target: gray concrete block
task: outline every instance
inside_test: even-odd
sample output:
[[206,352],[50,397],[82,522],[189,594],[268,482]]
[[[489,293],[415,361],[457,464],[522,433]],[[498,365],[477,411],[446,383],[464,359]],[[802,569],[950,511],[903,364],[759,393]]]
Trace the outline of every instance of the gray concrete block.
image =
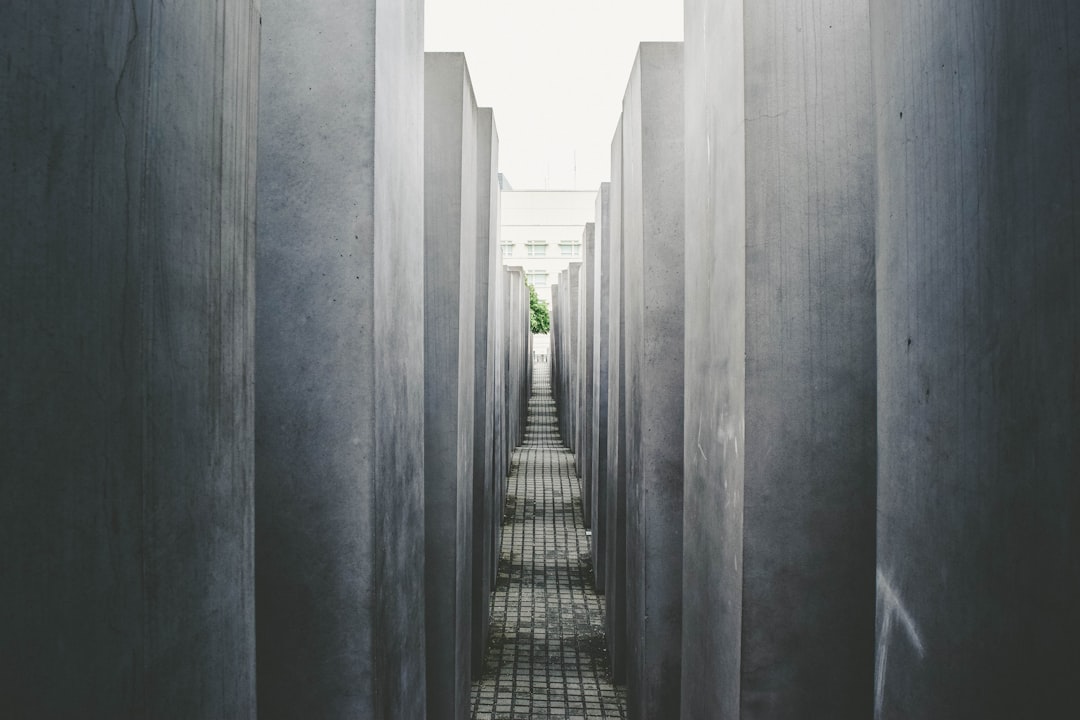
[[1058,0],[988,6],[941,0],[914,9],[870,2],[877,128],[878,484],[876,718],[1070,717],[1080,713],[1075,691],[1080,665],[1075,645],[1080,635],[1080,482],[1080,164],[1080,81],[1080,36],[1075,3]]
[[529,338],[529,294],[524,271],[520,266],[508,267],[509,274],[508,313],[508,358],[507,367],[509,387],[508,460],[510,452],[524,441],[525,423],[529,393],[529,355],[530,351]]
[[[743,456],[745,401],[745,297],[746,171],[743,14],[718,12],[715,0],[686,0],[684,26],[695,30],[684,34],[686,198],[685,253],[686,266],[684,464],[684,578],[682,719],[693,720],[713,717],[740,718],[743,531]],[[704,111],[722,97],[726,99],[711,114]],[[709,202],[726,211],[708,214]]]
[[557,428],[561,437],[561,403],[559,399],[560,388],[559,384],[561,361],[560,357],[561,343],[559,323],[560,321],[561,273],[556,276],[556,281],[551,286],[552,303],[550,310],[550,344],[549,353],[551,357],[550,380],[552,396],[555,402],[556,420]]
[[558,298],[559,276],[555,274],[555,282],[551,284],[551,308],[549,308],[551,317],[551,329],[549,342],[551,346],[548,352],[551,356],[551,395],[555,400],[555,409],[557,418],[558,406],[558,390],[557,386],[558,360]]
[[520,309],[517,321],[520,341],[519,357],[519,370],[520,376],[519,383],[521,390],[518,412],[519,431],[518,436],[518,446],[524,442],[526,432],[528,404],[531,393],[532,361],[532,340],[530,320],[531,314],[530,294],[524,271],[520,277]]
[[595,223],[586,223],[582,237],[582,254],[583,258],[579,288],[579,302],[580,318],[578,332],[578,360],[577,457],[577,468],[582,481],[582,503],[584,526],[588,529],[592,527],[593,508],[593,483],[591,453],[592,445],[592,422],[593,390],[592,376],[593,368],[593,331],[594,319],[592,286],[595,282],[594,277],[593,252],[595,241]]
[[[579,348],[580,344],[579,329],[581,323],[580,286],[582,270],[580,262],[570,262],[567,269],[567,282],[564,289],[567,302],[565,309],[566,313],[565,335],[566,365],[563,376],[566,395],[566,424],[564,441],[572,453],[577,453],[577,434],[579,399],[579,387],[577,381],[580,375],[579,362]],[[580,487],[580,470],[578,473]]]
[[621,294],[625,320],[625,401],[622,412],[626,419],[626,536],[627,699],[629,718],[677,717],[679,713],[681,648],[683,483],[683,357],[684,289],[683,186],[682,43],[642,43],[631,72],[623,103],[622,226],[624,281]]
[[570,379],[573,371],[572,359],[573,355],[572,314],[570,278],[569,267],[560,273],[562,318],[561,333],[562,340],[561,349],[560,394],[563,399],[560,405],[562,418],[561,435],[566,446],[572,450],[569,439],[572,423],[572,416],[573,396]]
[[507,437],[506,454],[508,468],[512,451],[517,443],[517,425],[518,421],[516,409],[520,401],[520,387],[517,380],[517,347],[516,320],[518,316],[517,299],[517,289],[524,272],[520,266],[507,267],[506,279],[507,283],[507,290],[504,300],[506,311],[506,331],[507,335],[506,358],[507,390]]
[[513,381],[511,372],[510,361],[512,352],[511,345],[511,290],[512,274],[509,268],[505,268],[502,275],[505,289],[502,295],[502,324],[504,336],[504,341],[502,351],[502,363],[504,378],[504,398],[505,418],[504,427],[503,460],[505,466],[509,471],[511,454],[513,447],[513,439],[510,434],[512,415],[511,402],[513,391]]
[[622,225],[623,120],[621,116],[612,140],[609,233],[611,244],[608,269],[609,283],[609,315],[608,420],[607,475],[605,585],[606,633],[613,680],[618,683],[625,682],[626,674],[626,487],[623,476],[626,464],[626,418],[621,408],[625,407],[624,348],[623,344],[625,319],[622,298],[623,274]]
[[552,363],[551,374],[552,392],[555,403],[557,426],[560,438],[564,437],[566,425],[566,407],[567,403],[565,386],[566,348],[566,339],[568,320],[565,316],[568,303],[565,294],[565,290],[568,283],[567,274],[565,269],[557,275],[558,282],[552,285],[552,317],[551,328],[552,338],[551,343]]
[[401,282],[401,278],[423,278],[423,64],[418,3],[375,3],[328,2],[301,8],[280,0],[264,0],[260,141],[257,348],[257,584],[259,703],[261,717],[404,717],[424,714],[423,501],[423,302],[421,282]]
[[491,528],[495,518],[493,465],[494,409],[493,391],[496,338],[493,329],[496,284],[492,276],[501,269],[500,250],[498,246],[498,137],[492,109],[480,108],[477,114],[477,137],[476,186],[477,208],[475,269],[476,289],[474,345],[474,367],[473,500],[472,515],[473,551],[472,671],[475,679],[481,675],[489,631],[494,535]]
[[600,593],[604,592],[606,567],[606,529],[607,525],[606,504],[607,446],[609,284],[608,272],[610,247],[608,214],[609,210],[610,183],[602,183],[597,197],[594,242],[591,255],[590,290],[593,300],[594,323],[592,329],[592,345],[593,371],[589,381],[592,387],[592,403],[588,422],[590,426],[590,471],[593,478],[591,500],[592,555],[594,567],[594,586]]
[[557,281],[551,285],[550,330],[549,351],[551,368],[550,369],[550,381],[552,396],[555,402],[556,425],[561,438],[562,431],[562,404],[559,398],[560,394],[561,360],[560,355],[561,349],[560,324],[561,302],[560,304],[562,282],[561,281],[561,273],[556,276]]
[[[493,427],[492,460],[493,475],[492,484],[493,521],[489,529],[492,546],[492,555],[489,566],[489,587],[494,587],[497,580],[499,558],[501,551],[501,527],[505,495],[504,490],[508,475],[506,419],[507,415],[506,370],[505,356],[506,350],[506,324],[505,301],[507,294],[507,274],[500,260],[492,272],[492,312],[493,320],[491,328],[493,353],[491,374],[493,393],[492,421]],[[494,240],[496,252],[500,252],[497,236]],[[496,195],[496,213],[498,209],[498,195]]]
[[871,714],[873,649],[870,611],[874,545],[875,385],[873,124],[867,7],[846,0],[815,5],[813,18],[786,3],[748,3],[737,13],[715,12],[717,3],[691,0],[686,7],[686,231],[687,253],[683,707],[683,718],[742,717],[805,718],[808,712],[829,718],[865,718]]
[[528,405],[531,389],[532,365],[531,361],[532,343],[530,324],[531,310],[530,295],[524,271],[521,271],[518,295],[519,303],[519,309],[516,324],[519,341],[518,360],[519,386],[520,390],[519,401],[517,408],[518,430],[516,446],[522,444],[525,439]]
[[477,107],[463,53],[425,53],[425,247],[424,251],[425,337],[425,552],[426,574],[428,717],[464,718],[469,715],[471,664],[473,549],[472,537],[475,380],[475,321],[477,289]]
[[258,2],[238,2],[216,7],[186,0],[151,9],[147,3],[102,6],[46,0],[16,0],[0,6],[0,158],[0,245],[0,504],[0,690],[5,717],[255,717],[255,667],[253,520],[254,221],[259,32]]

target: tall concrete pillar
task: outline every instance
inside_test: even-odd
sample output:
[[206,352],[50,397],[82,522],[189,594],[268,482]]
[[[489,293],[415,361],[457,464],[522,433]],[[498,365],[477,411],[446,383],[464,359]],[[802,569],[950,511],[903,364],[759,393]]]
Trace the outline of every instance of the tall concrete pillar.
[[[564,441],[571,452],[577,454],[577,439],[579,386],[577,381],[580,374],[579,359],[579,347],[580,343],[579,328],[581,323],[580,286],[582,271],[580,262],[570,262],[567,271],[567,281],[564,291],[567,302],[566,311],[567,317],[566,334],[567,366],[564,378],[566,385],[566,410],[567,420]],[[578,468],[579,484],[580,489],[580,468]]]
[[[492,485],[493,503],[493,521],[489,529],[492,546],[492,554],[489,565],[489,587],[494,588],[497,581],[499,559],[501,552],[501,526],[505,497],[505,490],[508,474],[508,464],[506,460],[506,449],[507,442],[505,426],[507,414],[506,373],[505,365],[506,335],[505,297],[507,290],[507,274],[501,261],[500,246],[497,235],[493,241],[496,247],[497,263],[491,272],[492,296],[492,323],[488,331],[492,333],[492,368],[491,372],[493,399]],[[496,213],[499,214],[499,195],[496,193]]]
[[530,292],[523,269],[519,274],[519,286],[518,295],[519,301],[516,325],[519,335],[518,365],[519,371],[520,403],[517,409],[518,426],[517,446],[524,442],[526,429],[528,405],[531,392],[530,380],[531,376],[531,365]]
[[628,657],[627,680],[628,715],[632,718],[677,717],[679,713],[681,653],[683,481],[682,462],[683,389],[684,241],[682,74],[683,51],[681,43],[641,43],[632,69],[623,104],[622,224],[624,283],[621,294],[625,312],[626,440],[626,578]]
[[561,435],[567,448],[572,450],[572,443],[569,438],[573,421],[572,417],[573,395],[570,379],[573,373],[573,352],[574,344],[572,320],[574,308],[571,303],[571,283],[569,267],[560,274],[561,281],[560,288],[562,296],[563,333],[564,342],[562,348],[563,357],[562,370],[560,377],[561,393],[564,399],[562,406],[562,428]]
[[301,7],[283,0],[264,0],[260,141],[257,348],[257,581],[259,708],[261,717],[412,717],[424,714],[423,499],[423,97],[421,3],[327,1]]
[[508,463],[510,452],[523,442],[529,390],[526,384],[528,380],[525,356],[528,352],[528,340],[529,294],[524,271],[519,265],[508,268],[508,294],[506,299],[508,316],[507,332],[508,336],[508,357],[507,368],[509,383]]
[[472,645],[472,565],[473,461],[475,386],[475,345],[477,282],[477,109],[465,57],[460,53],[425,53],[425,244],[424,255],[425,335],[425,484],[428,717],[461,719],[469,716]]
[[531,330],[531,298],[527,291],[525,297],[524,330],[527,345],[526,352],[525,378],[524,382],[526,390],[526,401],[522,416],[523,430],[522,436],[523,442],[527,431],[528,400],[531,396],[534,377],[534,365],[533,360],[535,349],[535,338]]
[[606,550],[605,605],[606,635],[613,679],[619,683],[626,681],[626,488],[624,476],[626,464],[626,437],[624,356],[623,259],[622,215],[623,121],[621,116],[611,144],[610,234],[611,245],[608,264],[609,292],[608,445],[607,449]]
[[566,420],[565,407],[568,400],[565,396],[564,379],[566,362],[565,360],[567,327],[569,322],[565,317],[567,304],[564,293],[568,283],[568,273],[564,268],[557,276],[558,282],[552,286],[552,299],[553,354],[555,361],[552,370],[552,387],[556,408],[556,417],[557,427],[560,439],[564,437]]
[[502,268],[498,240],[498,137],[492,109],[480,108],[477,113],[477,141],[476,182],[477,212],[475,265],[476,289],[474,351],[474,384],[475,394],[473,424],[473,506],[472,510],[473,560],[472,670],[475,678],[483,672],[483,659],[489,633],[494,535],[491,528],[495,518],[493,460],[494,414],[494,370],[496,346],[494,306],[496,301],[494,274]]
[[551,323],[549,351],[551,367],[550,372],[552,394],[556,404],[556,422],[561,434],[561,407],[557,387],[557,380],[561,365],[559,357],[561,339],[559,323],[560,309],[559,301],[561,280],[561,273],[556,276],[557,281],[551,285],[552,304],[550,310],[550,319]]
[[876,718],[1009,717],[1070,717],[1080,712],[1075,690],[1080,673],[1080,562],[1080,232],[1080,32],[1075,3],[1059,0],[990,5],[938,0],[912,9],[870,2],[877,125],[878,451],[877,633],[874,695]]
[[590,293],[592,297],[593,316],[591,350],[593,367],[589,382],[591,386],[591,406],[589,423],[590,471],[592,479],[591,500],[592,555],[594,567],[594,587],[601,593],[605,591],[607,518],[606,511],[608,367],[609,280],[608,273],[608,258],[610,249],[608,213],[609,209],[610,183],[601,183],[596,202],[594,240],[590,256]]
[[582,504],[584,527],[592,528],[593,504],[593,482],[591,456],[592,407],[593,391],[592,379],[593,363],[593,295],[591,289],[594,282],[593,251],[595,240],[595,223],[586,223],[582,237],[582,258],[579,292],[578,363],[579,368],[577,413],[578,417],[576,463],[582,486]]
[[513,275],[515,270],[520,270],[519,265],[512,268],[504,267],[503,277],[505,290],[501,302],[503,310],[503,325],[505,336],[502,364],[504,369],[505,381],[505,397],[504,401],[505,415],[504,463],[509,473],[512,452],[515,444],[512,436],[513,422],[513,405],[516,395],[511,366],[511,359],[513,352],[512,330],[513,326],[512,303],[512,291]]
[[507,267],[505,272],[506,286],[506,292],[503,299],[506,321],[506,339],[505,358],[506,378],[507,384],[506,391],[507,431],[506,454],[507,469],[509,469],[512,452],[516,444],[516,413],[515,409],[518,403],[518,388],[515,378],[515,298],[514,289],[517,275],[521,272],[520,266]]
[[849,0],[737,3],[691,0],[686,5],[686,348],[683,717],[867,718],[872,702],[875,487],[874,132],[867,3]]
[[255,717],[253,502],[254,221],[259,32],[258,2],[238,2],[216,7],[185,0],[152,9],[144,2],[96,6],[52,0],[15,0],[0,5],[0,158],[0,236],[0,550],[0,702],[7,717]]

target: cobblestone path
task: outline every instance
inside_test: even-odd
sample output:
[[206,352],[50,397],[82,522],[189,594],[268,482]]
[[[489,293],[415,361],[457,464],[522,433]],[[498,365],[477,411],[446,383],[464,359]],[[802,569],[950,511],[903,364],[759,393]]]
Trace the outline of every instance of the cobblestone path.
[[496,588],[493,597],[491,637],[482,679],[473,685],[473,716],[475,720],[534,718],[626,718],[624,690],[611,684],[604,634],[603,598],[592,589],[589,539],[583,526],[579,487],[572,455],[559,440],[546,363],[535,365],[533,395],[530,399],[525,444],[513,452]]

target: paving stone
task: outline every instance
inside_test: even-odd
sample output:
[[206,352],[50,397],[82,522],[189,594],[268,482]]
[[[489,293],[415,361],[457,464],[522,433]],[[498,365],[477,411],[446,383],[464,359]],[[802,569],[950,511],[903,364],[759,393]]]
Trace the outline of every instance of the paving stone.
[[572,454],[562,444],[558,435],[555,406],[550,389],[548,364],[537,364],[524,443],[513,452],[502,530],[502,547],[492,605],[491,634],[482,677],[473,687],[472,702],[474,720],[521,718],[626,718],[625,691],[611,683],[604,631],[603,599],[592,589],[593,566],[581,508],[581,499]]

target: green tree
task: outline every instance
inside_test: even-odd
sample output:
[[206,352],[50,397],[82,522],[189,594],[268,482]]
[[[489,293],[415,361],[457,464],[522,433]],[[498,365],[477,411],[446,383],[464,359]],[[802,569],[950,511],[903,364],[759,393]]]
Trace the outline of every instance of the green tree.
[[550,327],[550,320],[549,311],[547,305],[538,298],[535,288],[531,283],[528,283],[530,294],[530,309],[531,331],[534,334],[548,334]]

